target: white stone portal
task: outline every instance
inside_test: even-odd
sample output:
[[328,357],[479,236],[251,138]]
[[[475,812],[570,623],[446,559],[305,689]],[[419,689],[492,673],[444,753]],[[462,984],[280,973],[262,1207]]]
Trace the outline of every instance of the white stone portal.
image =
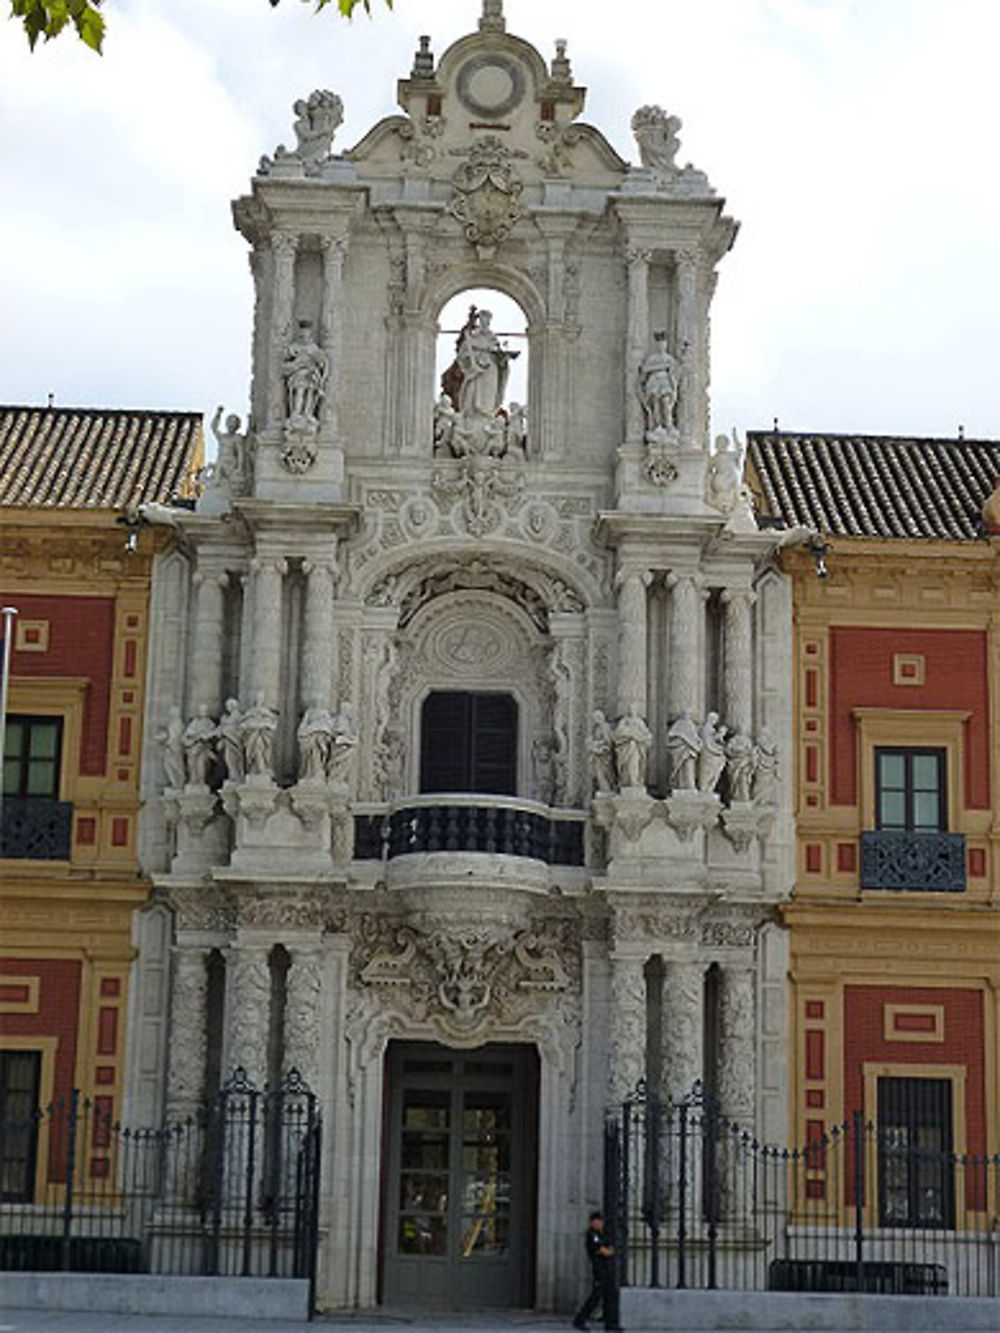
[[[265,158],[233,215],[250,248],[256,297],[249,423],[226,423],[226,454],[196,510],[172,516],[184,537],[157,565],[148,734],[143,855],[160,903],[173,913],[172,1005],[155,1010],[169,1050],[160,1092],[177,1115],[213,1091],[206,1080],[238,1064],[260,1085],[296,1067],[318,1094],[326,1125],[319,1304],[329,1308],[373,1306],[384,1254],[384,1053],[394,1039],[473,1050],[488,1043],[527,1043],[539,1053],[534,1303],[553,1310],[573,1299],[579,1220],[599,1199],[603,1112],[657,1070],[662,1096],[680,1098],[703,1076],[706,975],[718,976],[716,1077],[726,1113],[766,1139],[782,1139],[785,1111],[774,1052],[784,1024],[778,904],[791,890],[789,601],[770,538],[749,519],[727,460],[709,452],[709,307],[718,265],[738,230],[701,171],[676,166],[678,118],[652,106],[635,113],[640,165],[629,165],[580,114],[585,103],[562,44],[551,62],[505,29],[501,4],[485,4],[479,27],[436,58],[425,41],[399,91],[400,108],[344,154],[332,151],[340,98],[322,89],[296,103],[296,146]],[[485,287],[508,295],[524,311],[526,338],[506,348],[482,308],[468,315],[446,376],[434,371],[440,312],[455,294]],[[526,402],[511,402],[506,387],[512,349],[528,369]],[[226,972],[221,1016],[208,1003],[206,956]],[[156,931],[144,931],[141,975],[157,976]],[[647,966],[655,957],[662,981],[652,1022]]]

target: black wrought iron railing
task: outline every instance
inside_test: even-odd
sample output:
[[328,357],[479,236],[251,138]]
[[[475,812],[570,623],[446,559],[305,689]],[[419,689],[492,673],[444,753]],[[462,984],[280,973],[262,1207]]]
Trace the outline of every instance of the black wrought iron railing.
[[861,888],[866,889],[935,892],[963,892],[966,888],[966,840],[964,834],[933,832],[868,831],[861,834]]
[[154,1129],[127,1129],[112,1118],[100,1096],[88,1101],[75,1091],[66,1099],[19,1117],[0,1119],[0,1270],[54,1270],[199,1276],[302,1277],[314,1290],[321,1126],[315,1096],[293,1070],[277,1089],[256,1089],[238,1069],[215,1100],[189,1119]]
[[728,1120],[698,1085],[679,1105],[664,1105],[641,1088],[607,1116],[605,1131],[604,1209],[607,1228],[614,1234],[621,1284],[650,1287],[985,1296],[1000,1295],[1000,1276],[996,1268],[998,1190],[1000,1186],[1000,1156],[973,1156],[920,1147],[927,1135],[905,1135],[898,1125],[880,1126],[854,1114],[849,1121],[814,1134],[805,1146],[792,1150],[764,1145],[743,1127]]
[[355,858],[360,859],[388,859],[416,853],[439,852],[482,852],[528,857],[553,865],[583,866],[585,857],[584,843],[585,815],[570,819],[545,812],[545,807],[532,807],[507,798],[467,797],[413,802],[378,814],[355,814]]
[[62,860],[70,859],[73,803],[43,798],[26,798],[5,796],[0,807],[0,857],[7,858]]

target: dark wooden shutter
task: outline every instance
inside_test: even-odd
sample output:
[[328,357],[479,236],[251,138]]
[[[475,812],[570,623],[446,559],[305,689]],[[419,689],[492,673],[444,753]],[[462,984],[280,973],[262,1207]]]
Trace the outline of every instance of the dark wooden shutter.
[[420,787],[421,793],[458,792],[516,795],[517,763],[517,704],[510,695],[495,693],[443,692],[429,694],[422,709]]
[[506,694],[479,694],[472,696],[472,737],[471,792],[516,795],[517,740],[517,707],[513,698]]

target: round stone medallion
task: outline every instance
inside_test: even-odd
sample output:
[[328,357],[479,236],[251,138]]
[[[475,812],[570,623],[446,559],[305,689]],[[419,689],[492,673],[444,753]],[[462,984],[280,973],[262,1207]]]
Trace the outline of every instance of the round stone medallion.
[[463,104],[475,115],[491,118],[502,117],[521,101],[524,91],[524,76],[520,65],[504,56],[494,54],[471,59],[458,71],[457,92]]

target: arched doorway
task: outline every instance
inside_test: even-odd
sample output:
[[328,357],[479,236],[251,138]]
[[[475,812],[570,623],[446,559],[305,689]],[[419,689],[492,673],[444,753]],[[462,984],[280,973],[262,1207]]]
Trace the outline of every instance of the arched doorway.
[[430,1042],[391,1042],[386,1057],[381,1297],[384,1304],[447,1309],[526,1307],[533,1304],[537,1176],[538,1056],[533,1046],[492,1043],[466,1052]]

